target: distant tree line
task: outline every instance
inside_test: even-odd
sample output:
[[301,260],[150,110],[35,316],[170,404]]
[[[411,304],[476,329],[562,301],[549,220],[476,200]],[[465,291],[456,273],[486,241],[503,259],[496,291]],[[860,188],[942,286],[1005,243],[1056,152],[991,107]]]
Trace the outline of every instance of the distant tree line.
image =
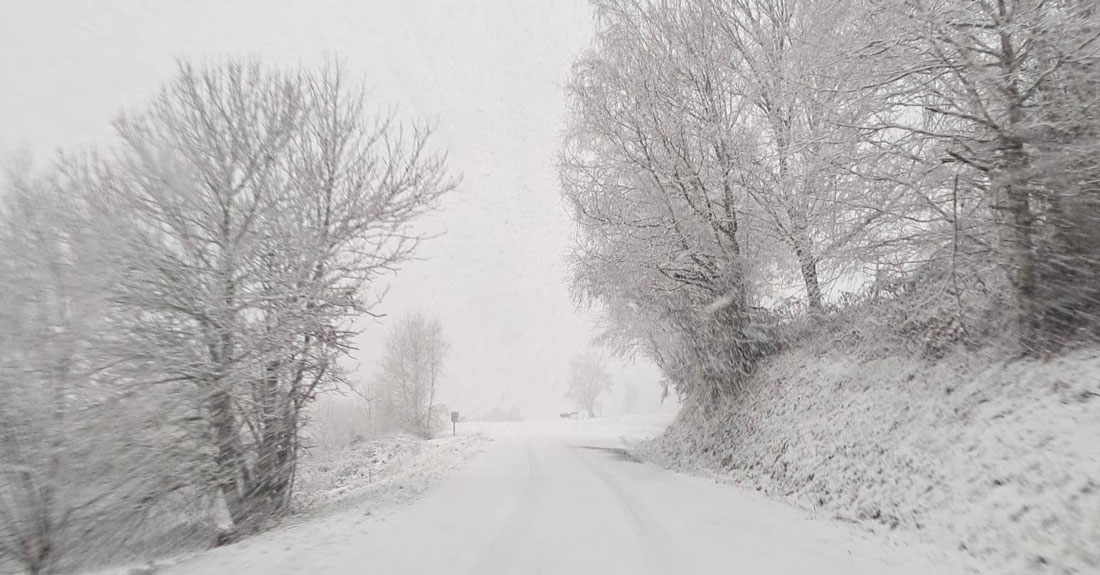
[[[1003,345],[1024,355],[1041,356],[1093,341],[1100,332],[1100,112],[1100,13],[1092,0],[592,0],[598,22],[594,44],[576,61],[568,88],[570,123],[559,163],[563,192],[581,232],[572,262],[574,292],[603,311],[604,341],[624,353],[643,353],[657,363],[676,392],[704,403],[737,390],[759,360],[815,328],[837,337],[907,341],[933,357],[956,345]],[[874,330],[864,330],[852,320],[871,322],[883,318]]]
[[218,494],[239,534],[288,509],[307,408],[320,391],[348,383],[341,362],[353,348],[357,320],[372,313],[381,296],[374,282],[409,259],[421,239],[410,224],[455,186],[442,154],[432,148],[430,127],[374,112],[359,85],[348,81],[337,66],[278,69],[247,61],[200,66],[181,62],[177,73],[145,107],[121,114],[115,121],[116,141],[103,150],[65,152],[45,170],[18,163],[9,170],[0,199],[0,451],[0,561],[35,574],[61,567],[66,551],[88,540],[117,542],[166,504]]

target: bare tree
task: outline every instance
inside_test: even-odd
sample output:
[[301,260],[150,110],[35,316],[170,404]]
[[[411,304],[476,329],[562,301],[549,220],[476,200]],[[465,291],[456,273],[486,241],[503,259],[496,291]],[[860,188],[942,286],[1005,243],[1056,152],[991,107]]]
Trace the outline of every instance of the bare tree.
[[[974,304],[989,325],[1005,293],[1016,305],[1021,347],[1031,353],[1100,333],[1100,284],[1091,281],[1100,265],[1087,247],[1098,240],[1095,155],[1097,70],[1100,65],[1100,18],[1091,2],[909,0],[840,3],[811,0],[732,0],[682,1],[594,0],[598,24],[593,46],[577,60],[567,92],[571,106],[570,126],[559,164],[563,190],[581,234],[571,262],[574,296],[602,311],[602,341],[623,354],[643,353],[656,362],[679,394],[712,400],[737,388],[761,357],[782,346],[792,288],[799,284],[809,311],[821,316],[842,299],[828,286],[842,280],[850,294],[922,293],[918,315],[902,313],[900,329],[963,333],[964,308]],[[951,317],[936,317],[939,300],[950,301]],[[986,271],[992,264],[1002,266],[1001,280]]]
[[611,390],[611,380],[602,358],[594,353],[588,352],[574,357],[571,361],[569,375],[567,396],[580,408],[587,412],[589,417],[595,417],[600,395]]
[[117,211],[128,218],[122,231],[129,266],[119,279],[116,298],[128,362],[145,366],[161,381],[184,385],[194,392],[195,408],[207,421],[215,453],[213,478],[237,527],[246,530],[286,508],[293,485],[302,412],[320,390],[344,381],[338,359],[350,351],[355,319],[370,312],[380,294],[367,293],[372,281],[407,259],[421,239],[409,229],[410,223],[453,187],[442,157],[428,150],[429,129],[402,127],[393,117],[368,118],[362,90],[346,86],[338,68],[282,72],[251,63],[231,62],[201,69],[181,63],[179,74],[144,111],[119,118],[118,127],[123,143],[112,182]]
[[399,318],[392,328],[380,366],[377,381],[378,392],[381,397],[380,409],[390,428],[400,429],[426,437],[430,437],[437,422],[432,419],[440,414],[434,409],[438,387],[442,376],[443,362],[449,346],[444,338],[442,325],[437,318],[432,318],[422,313],[412,313]]
[[[749,298],[742,210],[732,167],[733,153],[743,145],[735,125],[740,108],[707,65],[685,55],[714,53],[716,36],[698,27],[706,22],[685,3],[677,3],[685,25],[677,27],[666,11],[651,3],[607,1],[595,3],[601,26],[594,46],[574,65],[574,77],[567,89],[573,113],[568,140],[560,161],[563,190],[583,235],[573,260],[573,287],[578,299],[607,308],[605,337],[619,348],[641,351],[665,367],[684,389],[698,388],[712,395],[735,383],[744,363],[735,345],[703,347],[713,337],[737,339],[746,327]],[[670,342],[675,352],[652,345],[656,341]]]
[[820,313],[829,280],[850,268],[851,253],[867,238],[893,222],[888,217],[900,189],[862,176],[882,157],[869,143],[878,137],[871,123],[883,112],[879,90],[867,87],[876,62],[862,54],[867,29],[874,26],[873,5],[859,1],[839,3],[813,0],[711,0],[701,12],[727,49],[723,56],[708,63],[717,81],[726,83],[732,99],[741,104],[737,128],[753,136],[734,158],[735,176],[750,204],[750,224],[788,248],[798,272],[809,309]]
[[884,227],[888,193],[895,187],[868,186],[850,165],[875,151],[865,143],[871,132],[862,125],[871,113],[873,101],[858,85],[859,61],[846,52],[859,26],[852,18],[858,11],[832,2],[649,2],[602,0],[594,2],[600,24],[594,45],[576,64],[568,90],[574,115],[560,165],[563,188],[583,235],[572,266],[576,297],[604,309],[605,341],[623,353],[643,352],[659,364],[680,391],[714,397],[735,389],[767,346],[753,325],[750,310],[764,298],[784,295],[789,268],[797,270],[809,309],[821,311],[824,277],[834,277],[849,265],[845,257],[854,245]]
[[87,461],[73,461],[73,446],[66,436],[77,429],[72,396],[82,387],[83,348],[87,345],[95,314],[75,292],[81,288],[74,268],[77,246],[67,234],[80,231],[67,226],[52,182],[34,180],[28,172],[11,174],[0,225],[0,289],[5,300],[0,307],[0,386],[5,400],[0,408],[0,560],[12,561],[33,575],[52,569],[72,528],[73,513],[100,494],[78,493],[69,482],[75,478],[68,473]]
[[900,118],[895,127],[937,144],[924,159],[930,164],[952,164],[984,208],[980,215],[994,232],[983,247],[1001,263],[1015,303],[1020,346],[1029,354],[1041,350],[1044,332],[1070,330],[1097,323],[1081,319],[1096,312],[1097,291],[1073,281],[1078,298],[1066,297],[1065,275],[1069,268],[1089,270],[1093,259],[1074,247],[1096,227],[1095,174],[1081,160],[1083,154],[1094,153],[1096,68],[1100,63],[1100,22],[1093,3],[1008,0],[967,2],[951,0],[921,0],[895,4],[900,40],[894,49],[894,105],[922,112]]
[[105,331],[109,328],[108,297],[114,266],[110,259],[109,237],[91,223],[88,190],[97,186],[88,162],[66,158],[40,176],[27,167],[10,175],[0,203],[0,388],[4,401],[0,403],[0,563],[11,562],[32,574],[72,567],[72,552],[96,545],[103,551],[116,549],[153,505],[179,486],[187,474],[173,476],[165,448],[170,442],[153,424],[164,416],[152,394],[138,397],[112,369],[113,360],[105,353]]

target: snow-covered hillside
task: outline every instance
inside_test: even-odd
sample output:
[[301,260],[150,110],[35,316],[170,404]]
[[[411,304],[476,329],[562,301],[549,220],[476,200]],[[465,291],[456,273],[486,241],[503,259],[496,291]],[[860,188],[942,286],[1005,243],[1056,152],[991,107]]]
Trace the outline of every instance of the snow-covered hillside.
[[862,361],[838,353],[818,355],[795,349],[768,361],[742,396],[707,414],[686,410],[665,436],[642,447],[642,455],[671,467],[709,474],[793,501],[824,516],[853,521],[903,539],[919,538],[940,548],[960,550],[976,559],[977,570],[987,573],[1100,573],[1100,353],[1083,351],[1058,360],[1009,362],[967,354],[953,356],[936,363],[894,357]]

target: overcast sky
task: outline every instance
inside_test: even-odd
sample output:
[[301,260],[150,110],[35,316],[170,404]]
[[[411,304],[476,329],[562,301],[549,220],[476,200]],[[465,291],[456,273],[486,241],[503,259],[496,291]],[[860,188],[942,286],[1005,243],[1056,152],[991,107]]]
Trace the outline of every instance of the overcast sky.
[[[568,358],[588,347],[592,332],[591,316],[576,310],[568,294],[565,258],[574,232],[559,194],[554,162],[565,115],[562,91],[572,60],[588,43],[594,20],[584,0],[315,0],[294,2],[269,0],[151,2],[146,0],[28,1],[5,0],[0,21],[0,154],[26,147],[41,159],[57,148],[108,142],[112,136],[110,121],[122,107],[139,107],[174,71],[176,57],[197,60],[249,55],[271,63],[310,64],[336,53],[351,75],[365,78],[379,104],[399,104],[404,111],[437,121],[438,143],[449,149],[452,169],[463,176],[460,192],[445,201],[442,211],[423,222],[424,229],[445,234],[422,247],[421,261],[411,263],[394,279],[380,311],[393,317],[409,309],[439,314],[452,346],[442,399],[453,408],[476,413],[493,406],[519,406],[527,416],[552,415],[567,408],[564,398]],[[639,364],[616,367],[616,382],[634,381],[643,389],[643,403],[655,407],[657,372],[651,365]],[[389,326],[384,322],[367,326],[357,357],[365,377],[372,372]],[[606,401],[609,413],[618,408],[614,398]]]

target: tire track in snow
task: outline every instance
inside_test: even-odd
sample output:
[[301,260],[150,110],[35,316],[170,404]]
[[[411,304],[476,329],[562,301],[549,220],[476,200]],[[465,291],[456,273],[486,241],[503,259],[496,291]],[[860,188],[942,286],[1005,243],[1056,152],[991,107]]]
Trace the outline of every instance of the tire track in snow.
[[468,572],[471,575],[509,574],[514,572],[514,567],[518,561],[523,542],[531,537],[532,523],[538,503],[538,496],[544,477],[541,467],[530,444],[526,448],[527,471],[525,484],[522,493],[500,531],[491,544],[486,548],[481,557]]
[[[622,482],[602,466],[590,460],[579,450],[586,449],[602,454],[591,457],[604,457],[608,459],[620,456],[614,455],[615,449],[570,445],[568,451],[596,476],[607,489],[628,518],[639,548],[645,559],[644,564],[647,572],[653,575],[679,573],[675,560],[676,550],[673,543],[674,539],[664,530],[643,503],[633,496],[623,487]],[[645,465],[630,461],[629,465]],[[626,461],[619,458],[619,464]]]

